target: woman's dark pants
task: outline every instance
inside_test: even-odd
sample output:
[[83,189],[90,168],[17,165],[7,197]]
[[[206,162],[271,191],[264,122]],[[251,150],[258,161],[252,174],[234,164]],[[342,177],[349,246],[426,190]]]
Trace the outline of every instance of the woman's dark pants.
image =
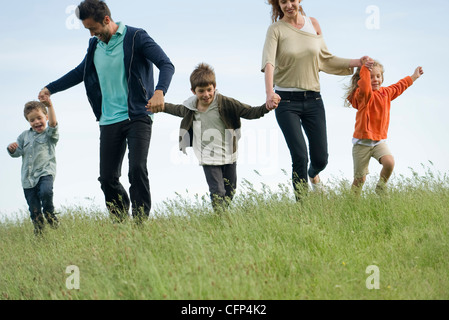
[[[282,99],[276,111],[276,118],[285,138],[286,142],[291,154],[293,173],[292,172],[293,185],[297,199],[300,200],[300,194],[308,189],[308,177],[314,178],[328,165],[328,148],[327,139],[326,118],[324,106],[320,93],[311,91],[301,92],[288,92],[276,91]],[[309,153],[306,142],[303,134],[303,130],[308,139]],[[310,166],[308,169],[309,156],[310,153]]]

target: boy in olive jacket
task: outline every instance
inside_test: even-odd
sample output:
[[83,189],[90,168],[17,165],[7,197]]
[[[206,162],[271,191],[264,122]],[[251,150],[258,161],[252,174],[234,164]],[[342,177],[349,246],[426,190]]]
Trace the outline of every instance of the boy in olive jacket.
[[241,118],[250,119],[257,119],[262,117],[271,110],[265,104],[259,107],[252,107],[236,100],[222,95],[216,89],[216,81],[215,74],[211,66],[203,63],[198,65],[190,77],[191,89],[194,95],[181,105],[166,103],[161,110],[154,110],[151,105],[147,106],[151,112],[156,113],[162,111],[182,118],[179,137],[180,141],[180,150],[186,153],[186,147],[193,147],[194,152],[203,168],[209,188],[211,200],[214,210],[221,208],[232,200],[236,189],[237,179],[236,167],[238,144],[241,134]]

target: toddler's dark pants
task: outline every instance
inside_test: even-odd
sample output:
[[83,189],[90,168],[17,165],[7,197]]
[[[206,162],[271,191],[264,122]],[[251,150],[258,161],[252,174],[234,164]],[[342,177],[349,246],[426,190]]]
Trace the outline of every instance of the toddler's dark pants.
[[49,175],[50,176],[44,176],[40,178],[38,184],[33,188],[28,189],[24,189],[25,197],[29,208],[30,216],[35,228],[35,232],[38,233],[44,228],[44,215],[47,220],[49,224],[53,226],[57,221],[55,214],[55,210],[53,202],[53,184],[54,180],[53,176]]

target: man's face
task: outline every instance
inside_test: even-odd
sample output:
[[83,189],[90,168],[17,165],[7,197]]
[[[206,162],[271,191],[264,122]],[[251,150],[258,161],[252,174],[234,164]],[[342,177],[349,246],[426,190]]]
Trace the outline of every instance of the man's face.
[[97,22],[92,18],[88,18],[82,21],[84,27],[90,31],[91,36],[95,36],[101,41],[108,43],[112,36],[112,33],[110,29],[110,24],[111,20],[107,15],[102,23]]

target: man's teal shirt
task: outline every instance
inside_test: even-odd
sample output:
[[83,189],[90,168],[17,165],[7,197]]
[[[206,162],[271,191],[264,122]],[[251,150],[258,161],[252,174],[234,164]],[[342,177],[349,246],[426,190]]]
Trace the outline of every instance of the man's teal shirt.
[[123,42],[126,34],[127,28],[122,22],[117,22],[119,27],[117,31],[111,38],[108,44],[99,41],[95,52],[94,61],[95,67],[97,71],[103,96],[102,105],[102,115],[100,121],[100,125],[108,125],[120,122],[129,119],[128,110],[128,89],[127,78],[125,73],[124,54]]

